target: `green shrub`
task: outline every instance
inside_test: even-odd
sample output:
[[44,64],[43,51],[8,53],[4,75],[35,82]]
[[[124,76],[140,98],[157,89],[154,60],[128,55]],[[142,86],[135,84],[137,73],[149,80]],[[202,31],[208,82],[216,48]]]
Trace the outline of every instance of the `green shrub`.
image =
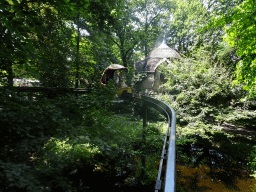
[[160,67],[162,71],[167,79],[167,83],[163,84],[160,88],[163,93],[156,96],[160,99],[162,99],[171,105],[177,112],[177,123],[183,126],[188,124],[191,122],[201,121],[207,124],[215,122],[217,116],[225,111],[227,107],[231,105],[231,102],[237,102],[247,94],[242,90],[242,85],[233,85],[232,80],[232,75],[228,69],[216,64],[211,64],[207,57],[195,55],[196,59],[190,58],[181,58],[180,60],[176,60],[172,63],[168,65],[164,65]]

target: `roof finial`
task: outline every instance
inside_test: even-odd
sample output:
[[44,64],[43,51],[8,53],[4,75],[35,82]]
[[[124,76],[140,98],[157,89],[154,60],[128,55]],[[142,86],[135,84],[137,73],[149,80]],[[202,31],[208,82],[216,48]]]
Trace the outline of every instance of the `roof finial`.
[[166,38],[166,34],[164,33],[163,39],[163,43],[161,43],[167,45]]
[[163,40],[162,44],[158,47],[160,48],[168,48],[168,46],[166,40],[165,34],[164,32]]

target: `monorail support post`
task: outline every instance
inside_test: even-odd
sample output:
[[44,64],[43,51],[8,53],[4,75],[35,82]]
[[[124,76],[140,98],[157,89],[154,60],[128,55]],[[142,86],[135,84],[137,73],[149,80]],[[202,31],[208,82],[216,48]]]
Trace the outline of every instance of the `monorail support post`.
[[[147,106],[144,102],[143,104],[143,125],[142,140],[142,146],[146,146],[146,132],[145,128],[147,127]],[[142,157],[142,169],[141,176],[143,179],[145,175],[146,159],[145,154],[143,154]]]
[[[147,126],[147,106],[144,102],[143,105],[143,110],[144,108],[143,115],[143,128],[144,128]],[[143,130],[143,136],[145,136],[144,133],[144,129]]]

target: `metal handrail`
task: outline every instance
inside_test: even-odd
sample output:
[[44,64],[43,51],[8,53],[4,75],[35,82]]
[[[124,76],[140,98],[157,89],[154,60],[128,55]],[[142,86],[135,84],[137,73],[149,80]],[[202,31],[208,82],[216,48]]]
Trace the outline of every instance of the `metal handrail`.
[[[148,105],[156,109],[157,110],[166,117],[168,122],[167,125],[167,129],[164,141],[162,153],[160,161],[158,174],[155,187],[155,192],[159,192],[161,189],[162,180],[161,180],[163,164],[165,159],[167,162],[165,180],[165,184],[164,191],[167,192],[175,192],[176,184],[176,180],[175,176],[176,170],[176,122],[175,111],[169,105],[162,101],[143,95],[135,94],[131,94],[127,93],[122,96],[122,98],[127,98],[140,100],[144,102]],[[168,148],[167,149],[167,144],[169,144]]]

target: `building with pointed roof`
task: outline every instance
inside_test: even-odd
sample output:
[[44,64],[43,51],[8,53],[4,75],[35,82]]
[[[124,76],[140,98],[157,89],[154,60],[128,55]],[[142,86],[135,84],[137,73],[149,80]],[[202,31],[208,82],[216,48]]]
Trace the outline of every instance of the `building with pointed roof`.
[[160,85],[165,82],[164,78],[161,72],[158,68],[160,65],[165,64],[169,64],[175,59],[177,59],[181,57],[181,56],[175,49],[171,48],[167,45],[166,40],[164,39],[161,45],[155,49],[153,49],[145,60],[139,61],[134,64],[135,72],[136,74],[140,73],[144,73],[146,75],[145,76],[141,81],[137,83],[137,90],[149,89],[158,90],[159,86]]

